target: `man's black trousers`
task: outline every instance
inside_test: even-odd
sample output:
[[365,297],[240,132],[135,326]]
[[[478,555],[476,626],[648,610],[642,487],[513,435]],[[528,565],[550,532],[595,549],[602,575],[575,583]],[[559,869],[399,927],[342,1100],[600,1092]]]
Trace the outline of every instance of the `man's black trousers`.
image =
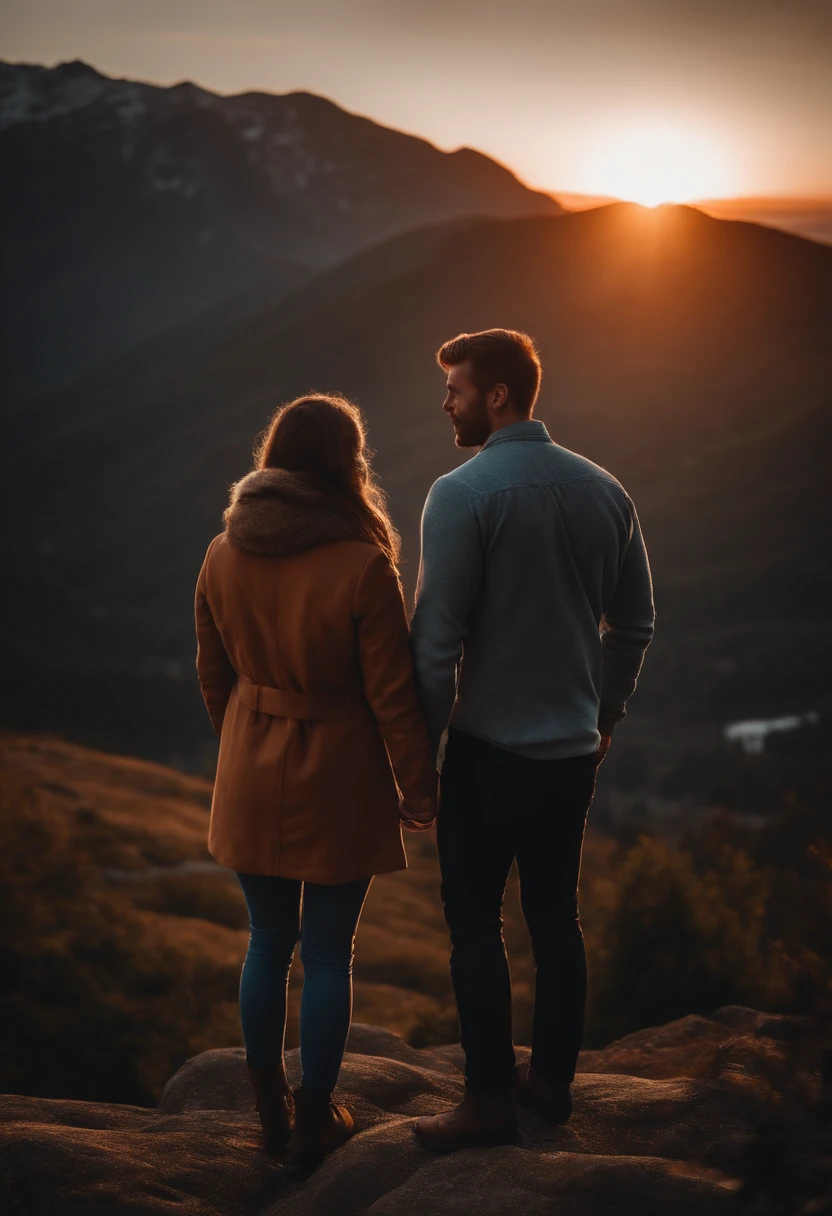
[[585,948],[578,914],[577,890],[585,822],[595,789],[595,754],[556,760],[531,760],[450,728],[441,776],[441,802],[437,827],[444,910],[452,941],[451,973],[459,1014],[468,1088],[475,1093],[502,1091],[513,1085],[515,1059],[512,1038],[510,975],[502,932],[502,903],[511,864],[517,858],[523,911],[530,933],[536,969],[531,1066],[540,1077],[561,1085],[572,1082],[582,1037],[587,979]]

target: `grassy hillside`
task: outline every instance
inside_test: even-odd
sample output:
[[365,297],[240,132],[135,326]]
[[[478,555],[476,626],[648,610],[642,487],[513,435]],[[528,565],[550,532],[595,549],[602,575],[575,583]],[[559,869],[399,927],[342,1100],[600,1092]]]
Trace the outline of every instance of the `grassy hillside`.
[[[210,1047],[241,1044],[236,994],[247,941],[246,909],[234,876],[213,864],[205,847],[211,784],[156,765],[93,751],[53,737],[0,733],[0,962],[5,977],[0,996],[0,1091],[151,1104],[167,1078],[191,1054]],[[582,916],[590,956],[591,984],[587,1046],[595,1047],[632,1030],[734,1001],[763,1008],[807,1010],[829,993],[832,898],[828,778],[826,788],[787,804],[785,818],[771,817],[765,830],[750,830],[727,820],[710,826],[676,848],[652,837],[615,840],[589,829],[581,884]],[[448,944],[439,902],[433,835],[407,838],[410,867],[374,880],[357,940],[354,1018],[388,1026],[420,1045],[456,1040],[457,1027],[447,970]],[[515,1040],[529,1042],[533,975],[513,877],[504,910],[515,995]],[[300,968],[292,973],[289,1044],[296,1043]]]
[[[245,903],[233,875],[212,863],[206,847],[211,784],[162,767],[89,750],[50,737],[0,734],[2,951],[12,975],[3,1010],[9,1033],[0,1052],[0,1089],[148,1102],[183,1058],[209,1046],[241,1044],[236,1002],[239,974],[248,939]],[[355,990],[355,1017],[431,1041],[455,1038],[447,964],[448,951],[440,904],[433,838],[408,838],[409,870],[375,879],[360,928]],[[528,1035],[530,966],[527,960],[518,972],[519,1033]],[[289,1041],[296,1044],[299,962],[293,971]]]

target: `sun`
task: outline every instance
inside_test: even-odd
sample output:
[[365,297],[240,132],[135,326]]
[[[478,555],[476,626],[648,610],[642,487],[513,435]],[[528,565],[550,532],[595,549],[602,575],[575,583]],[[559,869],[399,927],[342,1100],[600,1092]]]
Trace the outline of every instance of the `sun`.
[[587,148],[587,168],[593,180],[593,192],[653,207],[665,203],[676,203],[731,193],[727,160],[717,141],[691,129],[671,123],[643,121],[634,124],[605,129]]

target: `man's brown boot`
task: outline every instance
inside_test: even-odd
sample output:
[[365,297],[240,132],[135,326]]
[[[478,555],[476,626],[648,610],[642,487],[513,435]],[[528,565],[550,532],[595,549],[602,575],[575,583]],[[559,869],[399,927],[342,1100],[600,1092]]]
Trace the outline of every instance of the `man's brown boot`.
[[422,1144],[436,1151],[445,1152],[468,1147],[485,1147],[517,1143],[518,1131],[515,1103],[511,1092],[478,1095],[468,1091],[462,1103],[451,1111],[435,1116],[420,1119],[414,1126],[414,1134]]
[[536,1075],[529,1061],[516,1067],[516,1101],[521,1105],[534,1110],[549,1123],[560,1124],[567,1122],[571,1115],[573,1107],[569,1085],[550,1082]]
[[348,1109],[333,1102],[331,1094],[305,1090],[301,1087],[294,1091],[296,1117],[290,1145],[290,1164],[297,1172],[308,1173],[315,1169],[327,1154],[345,1142],[355,1132],[354,1121]]
[[266,1067],[256,1067],[246,1057],[246,1066],[253,1090],[262,1131],[262,1148],[266,1153],[277,1154],[286,1148],[291,1135],[294,1118],[294,1105],[292,1093],[287,1080],[284,1063]]

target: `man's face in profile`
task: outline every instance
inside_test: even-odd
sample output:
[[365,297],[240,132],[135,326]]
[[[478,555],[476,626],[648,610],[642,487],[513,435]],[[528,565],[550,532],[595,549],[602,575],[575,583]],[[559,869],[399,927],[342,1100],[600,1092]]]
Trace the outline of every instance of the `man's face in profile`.
[[491,429],[486,393],[477,386],[471,377],[471,368],[468,361],[448,369],[447,380],[447,393],[443,405],[454,426],[456,447],[465,448],[480,446],[490,437]]

